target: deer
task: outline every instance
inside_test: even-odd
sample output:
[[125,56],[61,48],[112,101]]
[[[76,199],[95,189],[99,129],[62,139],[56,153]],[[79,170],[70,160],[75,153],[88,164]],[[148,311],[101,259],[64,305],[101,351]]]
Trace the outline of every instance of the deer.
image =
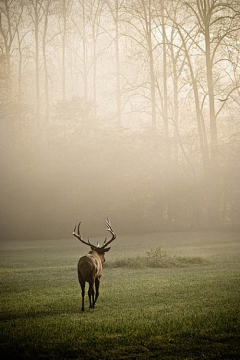
[[[98,299],[99,295],[100,277],[101,279],[102,273],[103,264],[105,261],[105,253],[109,251],[111,247],[107,247],[110,243],[116,239],[116,235],[113,230],[110,221],[108,217],[105,223],[107,228],[105,229],[112,235],[111,239],[107,241],[107,237],[106,237],[102,246],[101,247],[97,241],[97,246],[91,244],[90,240],[87,241],[83,240],[80,230],[81,222],[77,226],[76,225],[72,234],[74,236],[84,244],[91,247],[91,249],[89,253],[79,259],[77,268],[78,272],[78,279],[81,287],[82,305],[81,311],[85,310],[84,304],[85,288],[85,282],[89,283],[88,295],[89,299],[89,307],[93,309],[95,308],[97,299]],[[94,290],[94,284],[95,288],[96,292]],[[76,233],[76,228],[78,229]]]

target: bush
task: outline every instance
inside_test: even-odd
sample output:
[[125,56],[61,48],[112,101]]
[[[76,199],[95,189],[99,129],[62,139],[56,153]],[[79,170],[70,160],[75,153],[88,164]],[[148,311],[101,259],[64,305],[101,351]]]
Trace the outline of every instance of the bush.
[[163,247],[158,247],[155,249],[151,249],[147,251],[145,256],[138,256],[130,258],[115,260],[117,261],[107,262],[103,267],[110,268],[126,268],[137,269],[146,267],[155,268],[183,267],[195,265],[205,265],[209,263],[206,259],[199,257],[184,257],[176,256],[172,257],[168,256],[166,251],[161,248]]
[[158,247],[155,249],[151,249],[148,251],[146,251],[146,260],[149,266],[152,267],[157,267],[161,265],[167,257],[167,255],[166,251],[162,250],[162,247]]

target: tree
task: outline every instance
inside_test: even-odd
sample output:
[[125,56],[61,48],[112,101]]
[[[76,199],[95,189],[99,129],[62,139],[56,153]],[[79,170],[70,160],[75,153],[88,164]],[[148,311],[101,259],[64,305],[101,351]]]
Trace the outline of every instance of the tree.
[[47,45],[49,41],[47,38],[49,26],[49,20],[52,10],[52,5],[54,5],[54,0],[46,0],[44,4],[44,10],[43,8],[44,16],[44,23],[42,41],[42,49],[43,55],[44,69],[45,89],[45,121],[49,122],[50,101],[49,98],[49,75],[47,61]]
[[40,116],[40,25],[43,19],[44,15],[44,8],[43,6],[44,0],[28,0],[27,5],[28,13],[34,26],[34,30],[35,50],[35,77],[36,99],[36,117],[39,124]]
[[9,94],[11,90],[12,77],[11,59],[13,48],[14,40],[17,34],[22,17],[23,13],[23,5],[21,1],[13,0],[3,0],[0,4],[0,33],[3,39],[3,46],[1,46],[2,53],[3,53],[6,59],[7,68],[6,69],[7,90]]
[[117,123],[120,128],[121,124],[122,100],[121,97],[121,86],[120,75],[121,77],[120,70],[120,54],[119,45],[120,33],[119,29],[120,21],[120,15],[119,15],[124,2],[123,0],[113,0],[115,1],[106,0],[106,3],[112,16],[114,22],[115,28],[114,30],[115,32],[114,40],[115,44],[115,50],[116,72],[116,91],[117,113]]
[[215,90],[218,79],[217,72],[213,70],[215,67],[217,54],[219,49],[230,34],[234,33],[239,27],[237,20],[238,14],[235,3],[231,1],[226,3],[219,0],[213,0],[209,1],[203,0],[197,0],[193,2],[189,1],[186,5],[197,22],[196,33],[198,38],[192,38],[194,43],[204,56],[206,66],[207,94],[209,102],[210,143],[211,152],[210,183],[211,192],[210,201],[212,209],[212,220],[215,225],[217,225],[219,221],[219,170],[218,147],[217,120],[215,100],[216,91]]
[[[154,49],[152,37],[153,37],[153,29],[152,6],[152,0],[146,3],[144,0],[136,0],[130,4],[126,3],[124,7],[124,16],[122,22],[127,26],[123,35],[135,44],[137,48],[136,49],[147,64],[147,71],[149,78],[146,83],[145,80],[142,85],[143,89],[146,89],[146,84],[150,85],[149,86],[150,93],[151,119],[151,123],[153,132],[156,132],[157,121],[156,98],[156,76],[154,66]],[[144,69],[144,65],[142,65],[142,70]],[[148,95],[145,94],[145,97],[148,98]],[[140,56],[138,59],[140,60]]]

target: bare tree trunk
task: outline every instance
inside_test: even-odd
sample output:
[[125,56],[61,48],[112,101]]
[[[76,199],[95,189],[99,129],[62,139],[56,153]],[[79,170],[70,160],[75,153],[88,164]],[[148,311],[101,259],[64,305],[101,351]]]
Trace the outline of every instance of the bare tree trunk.
[[150,82],[151,96],[151,102],[152,124],[152,128],[155,133],[156,129],[157,121],[156,108],[156,93],[155,82],[154,61],[153,57],[152,36],[152,1],[150,0],[148,4],[148,13],[147,10],[147,5],[146,5],[144,0],[141,0],[143,9],[144,11],[144,17],[146,32],[146,37],[148,49],[149,61]]
[[19,31],[17,28],[18,49],[19,56],[18,71],[18,96],[20,101],[22,98],[22,69],[23,55],[21,47],[21,41]]
[[42,43],[43,50],[44,68],[45,88],[45,119],[47,122],[48,124],[49,120],[49,111],[50,107],[49,100],[49,92],[48,71],[47,62],[46,45],[46,41],[48,26],[48,20],[49,12],[50,0],[48,0],[47,5],[46,3],[45,16],[44,28],[43,39],[43,45]]
[[[96,113],[97,97],[97,42],[95,37],[94,36],[93,43],[93,58],[94,56],[93,65],[93,96],[94,110],[94,114],[96,117]],[[93,32],[94,34],[94,31]]]
[[82,5],[83,14],[82,12],[83,22],[83,28],[82,32],[83,36],[82,38],[83,42],[83,73],[84,91],[84,98],[86,102],[88,99],[88,75],[87,56],[87,48],[86,29],[86,23],[85,4],[85,0],[83,0]]
[[206,50],[206,57],[207,79],[208,88],[209,100],[209,107],[210,123],[211,145],[211,157],[214,164],[218,162],[218,145],[217,132],[216,117],[214,99],[213,73],[212,72],[211,52],[210,47],[210,39],[209,28],[206,24],[205,42]]
[[11,54],[13,42],[16,34],[19,29],[19,25],[22,18],[23,8],[23,4],[21,7],[21,11],[17,15],[15,8],[16,4],[11,1],[4,0],[6,1],[2,1],[0,9],[0,33],[2,37],[1,44],[1,53],[5,55],[6,63],[6,72],[5,76],[6,84],[6,89],[9,95],[11,94],[12,86],[12,79],[11,58]]
[[115,44],[116,64],[116,80],[117,100],[117,123],[120,128],[121,124],[121,97],[120,78],[120,62],[119,43],[119,2],[120,1],[116,0],[115,7],[116,11],[115,18]]
[[62,96],[64,102],[66,98],[66,0],[63,0],[63,25],[62,44]]
[[210,224],[214,227],[219,226],[220,222],[219,211],[220,204],[219,183],[218,153],[218,144],[217,129],[214,96],[213,74],[212,61],[211,47],[210,32],[210,28],[212,12],[214,9],[214,3],[207,3],[203,0],[198,0],[197,4],[202,24],[205,40],[205,50],[206,74],[208,91],[209,105],[209,112],[210,132],[211,144],[210,142],[211,152],[211,165],[209,169],[208,184],[208,189],[209,195],[208,194],[209,203],[209,213],[211,220]]
[[209,105],[210,125],[211,147],[211,165],[209,175],[210,176],[209,181],[209,210],[211,218],[211,223],[213,227],[218,227],[220,222],[219,211],[220,202],[219,185],[219,179],[218,156],[218,146],[217,133],[216,118],[214,102],[213,75],[212,77],[212,66],[210,58],[210,46],[209,39],[207,39],[206,44],[206,58],[207,74],[207,78],[209,97]]
[[[164,13],[164,0],[162,0],[161,7],[161,19],[162,37],[162,41],[163,61],[163,121],[165,126],[166,142],[168,148],[168,130],[169,132],[168,125],[168,99],[167,78],[167,59],[166,38],[165,26]],[[166,150],[169,151],[169,149]]]
[[173,79],[174,97],[174,140],[174,152],[173,157],[176,164],[178,163],[178,135],[177,131],[178,131],[179,120],[178,103],[178,79],[176,66],[176,62],[173,58]]
[[205,172],[206,176],[207,175],[209,170],[208,157],[207,151],[204,144],[204,138],[202,124],[202,115],[200,105],[197,83],[197,82],[195,78],[192,64],[189,52],[187,47],[186,40],[177,24],[174,24],[178,27],[177,28],[182,41],[184,51],[186,56],[188,67],[189,69],[192,82],[193,94],[194,92],[195,107],[197,123],[198,131],[199,138],[200,150],[202,157],[203,165]]
[[40,85],[39,66],[39,25],[38,8],[37,6],[38,2],[36,2],[36,4],[34,8],[35,28],[35,34],[34,32],[35,40],[35,52],[36,50],[35,57],[35,72],[36,90],[36,115],[38,122],[40,119]]

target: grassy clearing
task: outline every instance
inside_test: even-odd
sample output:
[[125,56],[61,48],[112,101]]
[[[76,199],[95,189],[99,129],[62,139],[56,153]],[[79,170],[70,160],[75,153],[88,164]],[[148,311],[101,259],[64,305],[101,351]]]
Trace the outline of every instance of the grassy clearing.
[[[99,301],[96,310],[87,309],[83,315],[80,311],[80,289],[77,281],[76,268],[77,260],[86,250],[73,240],[42,242],[4,244],[1,248],[1,351],[3,358],[14,359],[117,359],[239,359],[240,354],[239,263],[240,238],[238,234],[202,234],[185,234],[173,234],[166,240],[169,235],[156,234],[146,236],[145,247],[141,236],[132,238],[120,237],[108,254],[101,284]],[[157,266],[149,265],[149,258],[156,258],[157,252],[162,263]],[[162,246],[158,252],[159,243]],[[135,263],[135,267],[128,264]],[[131,246],[134,240],[135,247]]]

